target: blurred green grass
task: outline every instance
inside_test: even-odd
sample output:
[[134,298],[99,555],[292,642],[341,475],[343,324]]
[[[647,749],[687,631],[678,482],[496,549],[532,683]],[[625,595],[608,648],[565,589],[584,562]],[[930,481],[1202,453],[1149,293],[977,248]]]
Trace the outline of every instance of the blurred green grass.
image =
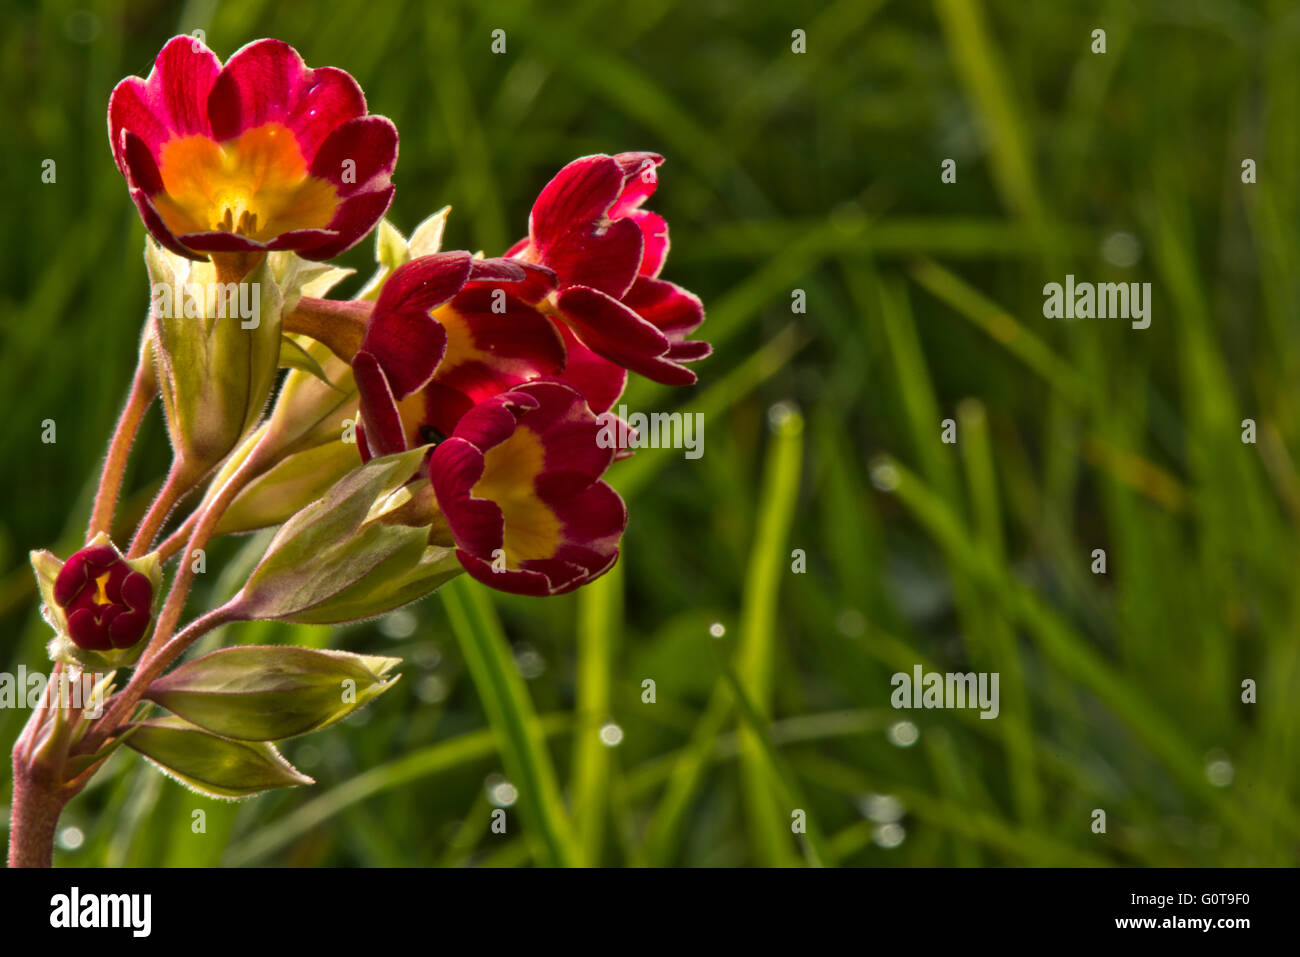
[[[1300,845],[1300,619],[1296,388],[1299,381],[1300,13],[1285,2],[1158,0],[1145,4],[841,0],[801,8],[726,0],[544,3],[5,2],[0,67],[7,138],[0,292],[0,503],[0,664],[40,668],[46,628],[34,610],[28,549],[77,545],[100,456],[127,386],[147,298],[140,227],[106,149],[103,109],[114,82],[147,68],[167,36],[200,28],[221,57],[264,34],[292,42],[311,64],[345,67],[402,133],[393,221],[404,231],[449,202],[448,246],[499,251],[524,231],[530,201],[554,170],[580,153],[652,148],[669,156],[652,206],[670,219],[674,243],[665,276],[703,296],[715,352],[690,392],[633,383],[628,407],[706,413],[704,458],[650,449],[612,471],[632,517],[618,572],[570,597],[535,601],[458,587],[380,621],[335,630],[260,624],[228,628],[215,640],[329,645],[403,656],[405,680],[356,718],[285,748],[318,786],[232,805],[207,802],[120,755],[64,815],[84,840],[57,862],[87,865],[515,865],[559,861],[643,865],[1228,865],[1293,863]],[[1003,696],[997,721],[966,711],[893,712],[889,676],[921,662],[928,670],[999,671]],[[1042,319],[1042,286],[1071,272],[1088,281],[1151,281],[1153,325]],[[166,439],[155,411],[135,454],[120,519],[139,517],[167,463]],[[256,540],[213,549],[211,597],[233,585]],[[519,792],[504,836],[488,828],[501,773]],[[1106,261],[1102,241],[1121,230],[1141,245],[1132,266]],[[772,434],[768,411],[778,401],[798,404],[803,429]],[[882,795],[901,801],[903,834],[881,832]],[[916,724],[916,743],[899,748],[887,731],[899,719]],[[27,713],[3,710],[0,740],[7,748]],[[940,443],[940,420],[958,421],[958,445]],[[942,159],[957,159],[958,183],[939,183]],[[1240,183],[1243,158],[1257,160],[1259,183]],[[1240,703],[1244,678],[1258,682],[1259,704]],[[1091,833],[1091,809],[1107,810],[1108,833]],[[1107,29],[1107,54],[1088,52],[1096,27]],[[1107,574],[1090,573],[1093,548],[1107,550]],[[1240,441],[1245,417],[1259,423],[1258,444]],[[793,808],[807,812],[807,834],[791,834]],[[807,54],[790,52],[794,28],[807,31]],[[45,418],[57,422],[57,443],[38,442]],[[598,737],[610,721],[623,732],[617,748]],[[791,314],[793,289],[807,292],[807,314]],[[366,244],[342,258],[366,273]],[[57,183],[40,183],[44,159],[57,161]],[[507,54],[489,52],[496,28],[506,30]],[[791,550],[805,551],[807,572],[791,572]]]

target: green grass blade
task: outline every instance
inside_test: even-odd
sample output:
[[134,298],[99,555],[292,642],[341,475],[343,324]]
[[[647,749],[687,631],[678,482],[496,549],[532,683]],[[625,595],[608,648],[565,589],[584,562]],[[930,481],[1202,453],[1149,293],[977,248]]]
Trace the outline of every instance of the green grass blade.
[[525,826],[543,851],[543,856],[554,866],[582,866],[584,858],[563,805],[555,773],[533,705],[513,659],[511,649],[483,586],[461,577],[440,588],[449,621],[460,646],[470,674],[496,736],[509,777],[518,790],[519,803]]

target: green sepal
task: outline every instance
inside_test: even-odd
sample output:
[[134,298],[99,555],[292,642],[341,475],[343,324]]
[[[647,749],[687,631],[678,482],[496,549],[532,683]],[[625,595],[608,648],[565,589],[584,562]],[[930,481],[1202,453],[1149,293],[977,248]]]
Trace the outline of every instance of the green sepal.
[[217,534],[240,533],[282,524],[300,509],[325,495],[331,486],[356,465],[358,457],[356,447],[335,440],[290,455],[244,488],[221,517],[217,527]]
[[241,465],[251,450],[258,445],[277,463],[241,490],[220,520],[216,533],[240,532],[282,523],[296,512],[322,496],[333,483],[344,476],[360,459],[356,443],[343,441],[345,435],[354,435],[358,412],[358,396],[349,367],[319,343],[308,341],[303,349],[324,372],[326,380],[295,368],[288,373],[268,420],[227,459],[210,485],[218,489]]
[[292,766],[271,743],[239,741],[211,734],[177,717],[167,717],[147,721],[137,726],[125,741],[126,745],[146,757],[164,773],[195,791],[214,798],[237,799],[275,788],[306,785],[316,783]]
[[62,778],[65,783],[70,783],[79,777],[88,778],[104,764],[140,726],[131,726],[122,733],[112,737],[94,753],[89,755],[72,755],[67,758],[62,767]]
[[[260,418],[277,377],[281,336],[283,296],[266,257],[239,284],[255,286],[257,297],[257,326],[246,328],[237,308],[216,309],[217,271],[211,262],[193,262],[167,251],[147,239],[145,257],[152,288],[169,305],[167,317],[155,302],[151,309],[151,335],[156,359],[160,392],[173,447],[198,475],[220,462]],[[243,302],[243,291],[236,287],[236,302]],[[193,290],[203,294],[202,302],[189,294]]]
[[378,267],[375,273],[356,296],[355,299],[371,301],[376,299],[385,282],[395,269],[410,260],[411,255],[407,239],[386,219],[382,219],[375,232],[375,256]]
[[446,222],[452,206],[446,206],[432,214],[419,224],[412,233],[408,245],[408,252],[411,259],[419,258],[438,253],[441,247]]
[[414,477],[428,448],[422,447],[372,460],[348,473],[322,498],[298,512],[281,527],[262,560],[230,607],[244,619],[277,619],[302,623],[333,623],[375,616],[427,595],[460,571],[452,550],[428,545],[428,530],[384,521],[390,503],[403,497],[403,486]]
[[343,391],[332,383],[320,362],[292,335],[282,335],[279,359],[280,367],[298,370],[314,377],[336,391]]
[[283,309],[285,313],[292,311],[301,297],[323,298],[339,282],[353,274],[355,270],[303,259],[290,250],[268,253],[271,271],[282,292],[284,298]]
[[143,696],[199,727],[227,738],[256,741],[275,741],[325,728],[350,714],[390,688],[399,676],[390,673],[401,659],[286,646],[238,646],[217,651],[186,664],[152,683]]

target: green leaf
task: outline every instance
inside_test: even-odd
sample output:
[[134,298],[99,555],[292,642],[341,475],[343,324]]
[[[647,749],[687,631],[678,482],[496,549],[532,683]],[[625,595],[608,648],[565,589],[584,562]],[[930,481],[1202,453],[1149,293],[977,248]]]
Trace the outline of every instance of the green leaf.
[[210,734],[179,718],[153,719],[137,726],[125,742],[127,746],[145,756],[162,771],[194,790],[215,798],[240,798],[273,788],[297,786],[316,783],[288,763],[272,744],[232,740]]
[[280,367],[299,370],[315,377],[337,391],[342,391],[330,381],[324,369],[314,356],[309,352],[292,336],[282,335],[279,361]]
[[333,484],[355,467],[359,459],[355,446],[336,441],[330,441],[290,455],[244,488],[222,516],[217,527],[217,534],[240,533],[282,524],[301,509],[325,495]]
[[383,515],[395,499],[403,498],[403,486],[413,478],[427,449],[423,447],[369,461],[335,483],[326,495],[289,519],[271,542],[263,559],[231,606],[238,618],[275,619],[306,623],[332,623],[376,616],[427,594],[461,571],[453,550],[427,544],[428,529],[386,522]]
[[389,674],[401,659],[286,646],[239,646],[216,651],[180,667],[149,685],[144,696],[203,729],[228,738],[253,741],[274,741],[325,728],[347,716],[393,686],[398,676]]

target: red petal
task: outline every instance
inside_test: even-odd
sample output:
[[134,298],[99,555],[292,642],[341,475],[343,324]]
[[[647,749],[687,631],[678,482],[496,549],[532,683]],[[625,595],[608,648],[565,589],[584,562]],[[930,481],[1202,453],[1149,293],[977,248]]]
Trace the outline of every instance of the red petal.
[[298,255],[303,258],[318,261],[328,260],[351,248],[364,238],[387,211],[392,202],[396,187],[391,185],[384,189],[374,193],[357,194],[343,201],[325,231],[337,234],[335,238],[316,246],[298,250]]
[[546,298],[556,288],[558,280],[553,270],[530,262],[517,261],[524,271],[524,278],[510,288],[510,293],[527,303],[537,303]]
[[[551,504],[554,511],[563,524],[566,541],[601,557],[593,563],[595,567],[602,567],[617,551],[617,545],[626,527],[627,511],[625,503],[615,490],[603,481],[595,481],[578,493]],[[578,560],[574,554],[565,555],[561,550],[555,557],[571,561]]]
[[617,200],[609,211],[610,218],[614,219],[628,215],[645,201],[657,188],[657,167],[663,163],[664,159],[661,155],[647,152],[628,152],[618,154],[614,157],[624,175],[624,185]]
[[150,197],[163,190],[163,183],[153,155],[145,141],[128,129],[124,129],[121,134],[123,171],[127,178],[129,184],[142,190]]
[[398,138],[396,126],[383,116],[365,116],[348,120],[330,133],[310,162],[310,174],[333,184],[339,195],[346,198],[354,194],[375,192],[387,187],[397,160]]
[[712,354],[712,346],[707,342],[699,340],[690,340],[672,344],[666,357],[675,362],[682,362],[697,361],[707,357]]
[[643,243],[643,257],[638,271],[641,276],[657,277],[661,271],[667,257],[670,245],[667,221],[658,214],[644,210],[635,210],[628,214],[628,218],[637,224],[642,233]]
[[148,610],[120,611],[109,623],[107,631],[112,646],[116,648],[128,648],[134,645],[141,639],[148,628],[151,621],[151,616]]
[[267,248],[267,244],[251,239],[236,233],[221,231],[206,231],[197,233],[186,233],[178,237],[179,241],[190,249],[206,252],[233,252],[262,250]]
[[599,356],[583,344],[566,324],[560,323],[559,327],[564,340],[567,356],[564,370],[560,378],[575,387],[585,398],[593,412],[602,413],[609,409],[622,393],[626,385],[627,373],[623,367]]
[[150,150],[154,151],[173,136],[192,134],[210,135],[207,111],[207,100],[221,66],[214,53],[194,37],[182,35],[173,38],[160,50],[147,80],[131,77],[120,82],[110,96],[108,114],[109,136],[116,157],[120,155],[122,130],[128,129],[141,138]]
[[286,125],[294,131],[304,157],[310,162],[326,139],[336,130],[351,120],[366,115],[366,103],[364,95],[355,79],[345,71],[331,67],[322,67],[307,71],[309,78],[301,89],[296,103]]
[[103,624],[96,621],[94,613],[87,609],[79,609],[68,616],[67,621],[69,635],[77,646],[84,649],[101,651],[111,649],[112,643],[108,628]]
[[557,303],[564,317],[584,344],[600,355],[635,371],[635,363],[650,357],[662,356],[668,351],[669,342],[664,333],[615,298],[593,289],[577,286],[561,292]]
[[443,436],[450,435],[455,429],[461,418],[474,408],[477,400],[459,389],[444,385],[435,378],[423,388],[424,408],[423,422]]
[[532,396],[513,391],[479,403],[459,422],[455,431],[456,437],[469,442],[482,452],[487,451],[510,436],[515,429],[518,417],[526,411],[537,408],[538,400]]
[[702,303],[698,297],[672,283],[642,276],[638,278],[622,300],[623,304],[665,333],[671,341],[680,341],[703,322],[704,312]]
[[482,583],[499,590],[527,596],[542,597],[559,593],[554,589],[548,576],[540,572],[517,569],[508,569],[504,571],[496,571],[490,562],[458,549],[457,556],[462,565],[471,576]]
[[392,391],[377,359],[368,352],[359,351],[353,359],[352,368],[360,397],[360,414],[365,427],[367,449],[373,454],[384,455],[405,451],[406,443],[402,423]]
[[131,571],[123,579],[120,590],[120,600],[133,610],[149,610],[152,602],[153,592],[152,584],[146,575],[138,572]]
[[196,134],[211,135],[207,111],[207,101],[220,70],[218,58],[204,43],[191,36],[180,35],[171,39],[160,52],[147,82],[160,100],[173,132],[178,135]]
[[295,250],[307,247],[318,247],[338,240],[339,235],[336,231],[327,229],[300,229],[282,233],[265,244],[268,250]]
[[685,386],[694,385],[698,380],[698,376],[692,371],[680,365],[675,361],[666,356],[643,358],[627,365],[629,369],[661,384],[676,386]]
[[601,221],[610,207],[617,199],[623,187],[624,174],[618,163],[610,156],[599,154],[577,159],[566,165],[543,189],[533,207],[530,216],[530,236],[535,247],[541,250],[561,240],[571,231],[584,230]]
[[[443,385],[458,389],[476,400],[501,392],[518,383],[557,373],[565,366],[565,350],[563,340],[549,319],[506,291],[513,287],[476,284],[467,287],[435,315],[448,331],[449,347],[443,363],[437,370],[436,380]],[[502,311],[498,312],[492,306],[498,305]]]
[[118,562],[120,558],[116,550],[110,545],[99,545],[84,548],[75,553],[64,563],[55,579],[53,594],[56,602],[62,607],[71,603],[91,579],[97,577]]
[[145,227],[158,243],[169,250],[182,256],[194,260],[205,261],[207,257],[190,250],[172,233],[143,190],[137,188],[130,191],[130,195],[138,210]]
[[611,223],[602,230],[595,227],[573,232],[543,249],[543,264],[555,271],[562,287],[578,285],[588,286],[618,298],[626,292],[635,278],[642,262],[644,245],[640,228],[631,219],[621,219]]
[[243,132],[270,122],[286,122],[291,117],[304,89],[310,85],[310,73],[300,55],[287,43],[274,39],[263,39],[246,44],[228,60],[215,81],[207,103],[213,136],[219,141],[231,139]]
[[401,399],[421,388],[433,375],[443,356],[446,346],[446,332],[443,326],[430,315],[430,309],[462,284],[468,272],[468,253],[458,259],[452,253],[446,260],[434,263],[425,262],[430,257],[402,266],[391,276],[382,291],[369,320],[361,347],[378,361],[395,396]]
[[615,296],[626,291],[641,262],[641,232],[622,220],[611,222],[606,214],[625,188],[626,173],[615,158],[603,154],[579,158],[565,166],[542,191],[530,214],[530,256],[556,271],[562,285],[588,285]]
[[119,82],[110,95],[108,111],[108,133],[115,162],[124,175],[128,172],[123,159],[122,134],[125,130],[130,130],[145,142],[151,151],[155,151],[172,136],[169,117],[160,111],[154,112],[155,107],[146,82],[138,77],[128,77]]
[[472,259],[469,277],[470,282],[511,283],[511,292],[515,291],[513,284],[525,280],[529,275],[523,265],[503,257],[499,258]]

